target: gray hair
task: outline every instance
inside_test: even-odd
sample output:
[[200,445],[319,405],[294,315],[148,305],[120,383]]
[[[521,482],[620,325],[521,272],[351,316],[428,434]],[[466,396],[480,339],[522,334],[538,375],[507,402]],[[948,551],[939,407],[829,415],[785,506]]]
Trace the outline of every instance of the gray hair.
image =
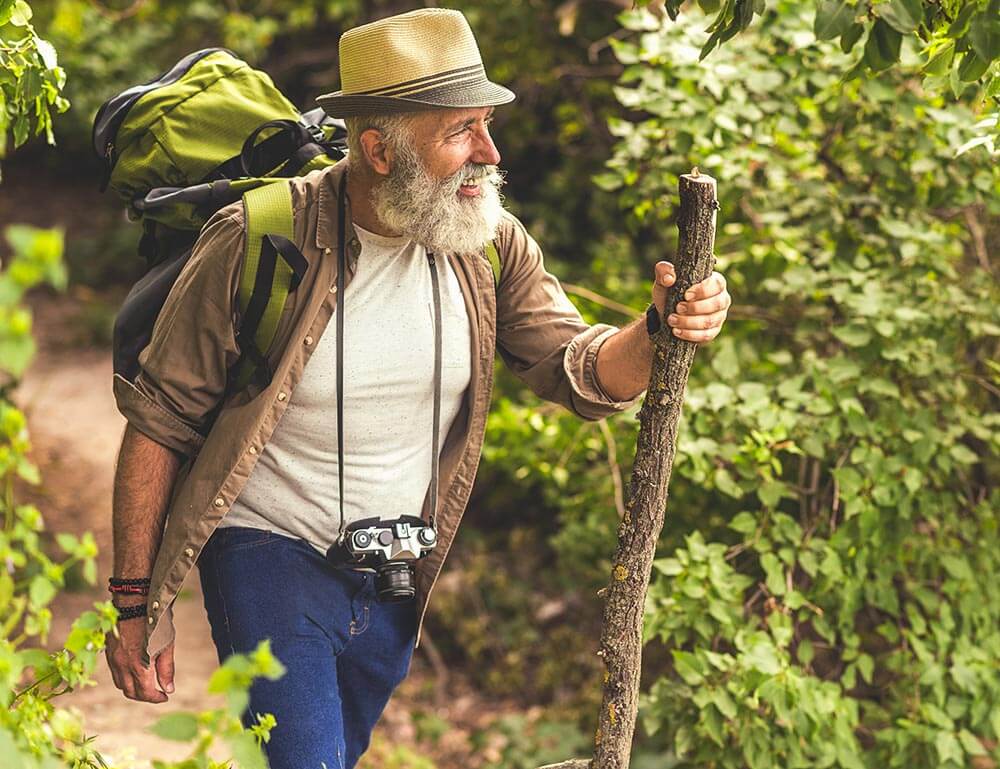
[[360,170],[366,167],[360,137],[363,132],[370,129],[378,130],[383,135],[383,140],[393,148],[397,148],[405,144],[411,137],[412,114],[407,113],[397,113],[394,114],[369,115],[346,117],[345,122],[347,129],[348,161],[352,169]]

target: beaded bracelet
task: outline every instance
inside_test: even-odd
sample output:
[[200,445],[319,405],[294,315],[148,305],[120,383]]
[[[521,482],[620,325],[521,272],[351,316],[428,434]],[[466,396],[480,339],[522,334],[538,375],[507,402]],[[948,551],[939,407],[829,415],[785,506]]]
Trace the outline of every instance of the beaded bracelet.
[[113,594],[128,594],[147,595],[149,591],[149,587],[151,580],[148,578],[117,578],[111,577],[109,580],[109,591]]
[[147,612],[146,604],[140,604],[132,606],[115,607],[118,613],[118,620],[121,621],[146,616]]

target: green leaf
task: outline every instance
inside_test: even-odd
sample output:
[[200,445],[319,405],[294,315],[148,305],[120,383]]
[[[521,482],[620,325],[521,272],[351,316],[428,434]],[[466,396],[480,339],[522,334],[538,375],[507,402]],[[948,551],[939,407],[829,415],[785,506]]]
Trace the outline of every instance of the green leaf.
[[862,347],[868,344],[871,340],[871,331],[866,327],[855,325],[835,327],[833,331],[834,336],[847,345],[851,347]]
[[761,484],[757,490],[757,495],[763,505],[768,508],[774,508],[782,497],[792,497],[791,493],[784,482],[776,480],[769,480]]
[[744,493],[742,489],[733,479],[729,472],[724,468],[720,468],[715,474],[715,487],[723,493],[731,497],[738,499],[742,497]]
[[949,454],[958,462],[962,464],[969,465],[974,464],[980,461],[980,457],[973,451],[963,444],[956,444],[949,448]]
[[951,732],[942,730],[937,733],[935,740],[935,745],[941,765],[953,760],[959,766],[964,765],[964,753],[958,738]]
[[873,25],[865,47],[864,60],[871,69],[876,72],[884,70],[894,64],[899,59],[902,37],[901,33],[879,18]]
[[5,728],[0,728],[0,764],[6,769],[33,769],[36,762],[30,759],[28,756],[21,753],[11,733]]
[[875,12],[898,32],[905,34],[913,32],[923,20],[924,11],[923,6],[923,0],[890,0],[874,6]]
[[692,738],[691,731],[687,725],[680,725],[676,731],[674,741],[674,750],[677,756],[682,757],[690,751]]
[[684,567],[678,559],[674,558],[664,558],[653,561],[653,566],[658,571],[668,576],[675,576],[680,574],[684,571]]
[[728,719],[734,719],[737,714],[737,705],[727,691],[721,688],[712,689],[710,700],[724,717]]
[[831,40],[841,36],[849,30],[854,23],[855,8],[850,4],[841,0],[822,0],[817,9],[814,24],[814,33],[819,40]]
[[766,575],[766,585],[769,591],[774,595],[784,595],[787,587],[785,577],[784,568],[777,556],[772,553],[765,553],[761,558],[761,565]]
[[249,732],[243,732],[226,738],[233,757],[240,769],[268,769],[263,753],[257,745],[255,738]]
[[770,642],[758,641],[749,648],[742,656],[743,662],[749,667],[767,675],[774,675],[780,672],[782,667],[777,650]]
[[979,79],[989,68],[990,62],[981,58],[975,50],[969,50],[964,55],[958,70],[958,77],[961,82],[966,83],[972,82]]
[[853,467],[845,466],[833,470],[832,473],[839,483],[839,490],[842,497],[846,499],[857,496],[864,484],[864,477]]
[[951,41],[933,56],[924,67],[924,73],[928,75],[937,76],[943,76],[948,73],[952,64],[955,52],[954,41]]
[[814,646],[811,640],[805,637],[798,645],[796,653],[798,660],[802,666],[808,666],[814,658],[815,653]]
[[980,13],[972,23],[968,35],[968,39],[978,56],[985,61],[990,62],[1000,57],[1000,19],[989,19],[985,13]]
[[758,524],[756,516],[749,512],[744,511],[737,514],[728,525],[729,528],[747,536],[757,530]]
[[970,21],[977,10],[978,3],[966,0],[962,5],[961,9],[949,27],[946,33],[946,38],[956,39],[964,36],[969,26]]
[[29,597],[32,605],[37,608],[41,608],[47,605],[55,596],[57,592],[57,587],[49,578],[43,575],[37,575],[32,580],[29,587]]
[[5,612],[14,594],[14,583],[12,578],[5,572],[0,572],[0,612],[6,616]]
[[692,686],[698,686],[704,682],[704,669],[700,660],[693,654],[679,650],[673,650],[672,654],[674,661],[675,672],[688,684]]
[[607,192],[611,192],[620,189],[623,184],[623,178],[618,174],[610,172],[604,172],[591,177],[593,183],[600,189]]
[[864,653],[858,656],[856,664],[859,672],[863,680],[870,684],[872,683],[872,678],[874,670],[874,659],[869,655]]
[[166,715],[149,728],[152,732],[165,739],[182,742],[188,742],[194,739],[198,733],[198,721],[196,715],[189,713],[179,712]]
[[850,52],[863,34],[866,27],[862,24],[854,24],[841,36],[840,45],[842,50],[845,54]]
[[32,16],[32,11],[26,0],[16,0],[13,7],[10,18],[9,23],[15,26],[22,27],[29,25]]
[[969,756],[984,756],[989,754],[984,747],[982,741],[969,731],[963,728],[959,733],[959,739],[964,750]]

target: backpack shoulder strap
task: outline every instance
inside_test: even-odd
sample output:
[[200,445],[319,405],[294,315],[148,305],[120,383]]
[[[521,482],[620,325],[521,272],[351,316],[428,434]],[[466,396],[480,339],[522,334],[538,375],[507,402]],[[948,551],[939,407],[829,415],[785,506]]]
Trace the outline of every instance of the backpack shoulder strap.
[[245,213],[245,251],[238,292],[241,321],[237,334],[242,357],[237,365],[236,389],[242,389],[255,376],[269,382],[271,372],[267,370],[266,356],[272,344],[288,295],[300,282],[308,266],[306,260],[292,242],[294,227],[290,184],[284,179],[266,183],[245,193],[243,197]]
[[490,240],[485,245],[485,253],[491,264],[494,276],[495,283],[495,287],[499,286],[502,268],[501,260],[494,241]]

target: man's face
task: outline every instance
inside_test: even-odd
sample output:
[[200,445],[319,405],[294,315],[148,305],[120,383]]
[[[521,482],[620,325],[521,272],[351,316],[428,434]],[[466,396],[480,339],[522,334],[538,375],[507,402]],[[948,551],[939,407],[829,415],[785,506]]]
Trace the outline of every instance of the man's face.
[[[437,110],[420,113],[414,116],[412,124],[413,145],[427,173],[440,179],[450,178],[469,163],[496,167],[500,161],[500,155],[491,137],[488,128],[495,110],[491,107],[482,108]],[[480,191],[477,184],[460,188],[459,194],[469,197],[476,197]]]
[[503,211],[500,193],[503,178],[496,165],[500,158],[487,127],[492,108],[460,109],[414,114],[404,138],[393,143],[387,156],[388,172],[372,189],[372,204],[381,222],[393,230],[407,235],[431,251],[469,253],[479,249],[495,236]]

